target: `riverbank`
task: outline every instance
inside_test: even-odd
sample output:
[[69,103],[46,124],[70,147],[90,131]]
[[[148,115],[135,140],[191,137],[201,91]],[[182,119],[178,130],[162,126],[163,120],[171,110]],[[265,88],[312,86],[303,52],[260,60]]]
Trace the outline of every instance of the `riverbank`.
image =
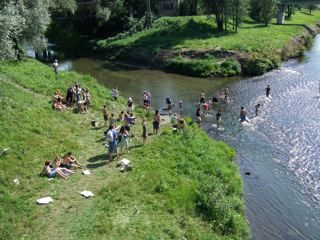
[[[119,102],[114,102],[110,95],[110,91],[97,83],[96,79],[71,72],[61,72],[56,82],[52,69],[34,60],[26,60],[18,64],[2,63],[0,67],[1,100],[4,104],[1,110],[1,120],[0,147],[10,149],[0,155],[1,204],[7,207],[0,210],[0,239],[42,239],[44,235],[50,239],[90,239],[97,238],[120,239],[183,239],[248,239],[248,225],[245,219],[244,206],[242,196],[242,182],[237,170],[237,165],[234,160],[235,152],[224,143],[211,140],[202,130],[190,124],[184,133],[173,134],[170,127],[162,127],[160,136],[151,136],[145,146],[141,146],[141,116],[148,117],[148,129],[151,133],[151,112],[137,108],[138,122],[133,128],[134,137],[129,154],[123,156],[133,162],[133,171],[126,173],[120,173],[115,162],[105,162],[106,151],[104,147],[103,128],[93,128],[90,124],[93,119],[102,124],[101,107],[106,101],[116,114],[125,109],[125,98],[120,98]],[[72,112],[56,112],[52,110],[50,101],[54,92],[59,88],[63,92],[76,81],[86,88],[90,88],[92,99],[92,110],[86,114],[76,114]],[[57,179],[49,181],[44,177],[38,176],[44,161],[71,151],[93,174],[84,176],[79,172],[65,180]],[[49,206],[37,206],[34,200],[50,195],[55,201]],[[78,192],[83,190],[91,191],[96,195],[91,199],[83,199]],[[12,183],[15,178],[19,179],[19,186]]]
[[319,30],[320,10],[315,10],[310,16],[307,10],[296,11],[293,16],[282,25],[271,24],[267,27],[251,22],[245,22],[239,29],[239,33],[216,33],[214,19],[205,16],[187,17],[164,17],[155,21],[153,27],[128,37],[115,40],[99,40],[96,51],[101,57],[114,62],[121,62],[127,64],[145,66],[153,68],[186,75],[204,77],[215,76],[256,75],[261,75],[280,66],[282,60],[295,57],[301,56],[305,50],[312,42],[313,37]]

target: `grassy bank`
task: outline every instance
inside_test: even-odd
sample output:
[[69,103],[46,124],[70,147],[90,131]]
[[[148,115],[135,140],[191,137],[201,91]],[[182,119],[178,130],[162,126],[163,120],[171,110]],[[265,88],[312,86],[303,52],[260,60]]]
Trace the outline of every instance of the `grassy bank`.
[[[55,81],[52,69],[33,60],[27,60],[17,64],[1,63],[0,68],[0,99],[3,104],[0,113],[0,149],[9,148],[8,152],[0,154],[0,205],[0,239],[55,239],[244,239],[248,239],[248,225],[245,218],[242,196],[242,182],[234,162],[235,152],[224,143],[211,140],[202,130],[190,125],[184,133],[172,133],[169,127],[162,127],[160,136],[150,136],[146,145],[141,146],[141,119],[133,129],[134,136],[130,153],[124,156],[133,162],[133,172],[120,173],[115,162],[107,162],[103,136],[104,128],[91,128],[90,123],[92,119],[102,123],[101,106],[107,101],[110,108],[119,113],[123,108],[125,100],[121,98],[119,102],[112,101],[109,90],[99,85],[96,80],[88,76],[81,76],[73,72],[59,73],[59,80]],[[78,114],[71,112],[57,112],[52,110],[50,102],[52,94],[57,88],[63,91],[76,81],[84,87],[89,87],[92,95],[92,111],[86,114]],[[39,176],[44,160],[53,159],[55,155],[61,155],[71,150],[92,173],[89,177],[81,175],[80,171],[66,180],[58,179],[51,181]],[[36,205],[34,200],[50,195],[54,200],[52,204],[45,206]],[[83,190],[90,190],[96,195],[90,199],[83,199],[78,192]],[[138,108],[136,115],[149,117],[148,131],[151,132],[150,121],[150,113]],[[15,178],[20,180],[19,186],[12,183]]]
[[[230,76],[238,74],[237,65],[223,64],[227,61],[236,61],[240,63],[242,68],[242,74],[259,75],[280,65],[281,60],[300,55],[305,50],[305,46],[312,41],[311,34],[315,33],[314,29],[320,18],[320,10],[314,11],[310,16],[307,10],[301,10],[296,12],[291,19],[287,20],[284,25],[277,25],[273,23],[266,27],[262,25],[251,22],[245,22],[239,29],[239,33],[220,33],[216,32],[216,26],[213,19],[205,16],[189,17],[164,17],[155,21],[153,28],[138,33],[132,36],[114,41],[103,40],[98,42],[99,45],[98,49],[107,59],[117,61],[123,61],[134,64],[151,65],[156,68],[162,68],[176,72],[199,76]],[[185,65],[190,66],[188,71],[183,70]]]

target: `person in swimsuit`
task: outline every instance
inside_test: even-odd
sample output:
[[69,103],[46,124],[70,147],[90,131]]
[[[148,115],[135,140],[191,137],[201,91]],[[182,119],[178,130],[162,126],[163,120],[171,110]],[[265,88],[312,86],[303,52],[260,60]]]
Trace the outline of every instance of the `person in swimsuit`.
[[53,178],[58,175],[59,176],[65,179],[67,178],[67,175],[63,173],[64,172],[58,169],[54,169],[52,166],[50,161],[48,160],[46,160],[42,171],[44,175],[45,174],[48,178]]
[[159,110],[156,110],[153,116],[153,134],[158,134],[158,132],[160,124],[160,117]]
[[107,107],[105,104],[102,110],[104,121],[104,125],[107,126],[108,117],[109,113],[108,112]]

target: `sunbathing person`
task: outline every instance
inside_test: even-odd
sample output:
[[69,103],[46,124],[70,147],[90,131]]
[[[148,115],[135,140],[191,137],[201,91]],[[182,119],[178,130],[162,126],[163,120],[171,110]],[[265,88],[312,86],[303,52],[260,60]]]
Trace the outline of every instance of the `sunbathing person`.
[[53,169],[61,170],[65,175],[69,175],[75,173],[75,171],[73,171],[64,167],[61,166],[62,161],[61,157],[57,156],[56,156],[55,160],[53,162]]
[[42,171],[48,178],[53,178],[58,175],[59,176],[65,179],[67,178],[67,175],[63,173],[63,171],[58,169],[54,169],[51,165],[51,162],[48,160],[46,160]]
[[67,106],[63,104],[61,98],[59,98],[54,102],[53,106],[55,110],[60,111],[66,111],[70,110],[66,107]]
[[71,152],[68,152],[64,157],[60,165],[62,167],[64,167],[68,169],[75,168],[81,168],[85,166],[83,165],[78,161],[77,160],[72,154]]

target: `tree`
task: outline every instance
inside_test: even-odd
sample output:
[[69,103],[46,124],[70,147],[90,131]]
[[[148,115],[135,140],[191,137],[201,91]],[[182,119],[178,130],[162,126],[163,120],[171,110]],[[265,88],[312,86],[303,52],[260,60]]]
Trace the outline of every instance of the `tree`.
[[247,0],[228,0],[227,3],[227,15],[225,21],[227,22],[229,18],[231,18],[233,27],[236,33],[237,31],[238,33],[238,28],[240,24],[241,24],[245,17],[247,17],[248,13],[249,1]]
[[210,14],[214,14],[217,26],[217,30],[219,31],[223,31],[223,30],[227,31],[228,23],[229,20],[231,19],[236,32],[238,27],[241,23],[243,19],[247,16],[248,2],[248,0],[202,0],[203,8],[206,13]]
[[251,0],[250,5],[250,17],[254,20],[258,22],[261,22],[265,24],[266,27],[275,16],[278,10],[278,5],[279,1],[277,0]]
[[22,42],[26,41],[36,49],[41,49],[44,44],[43,38],[48,25],[50,22],[50,17],[48,9],[49,3],[47,0],[5,0],[0,6],[0,21],[1,25],[0,32],[0,59],[12,59],[17,57],[17,54],[20,49],[19,46]]
[[77,5],[76,0],[51,0],[49,4],[49,8],[51,13],[57,13],[62,14],[69,13],[74,14],[77,8]]
[[226,0],[203,0],[202,3],[205,13],[209,14],[213,14],[215,16],[215,20],[217,25],[217,31],[221,32],[222,31],[224,30],[224,16],[226,4]]

